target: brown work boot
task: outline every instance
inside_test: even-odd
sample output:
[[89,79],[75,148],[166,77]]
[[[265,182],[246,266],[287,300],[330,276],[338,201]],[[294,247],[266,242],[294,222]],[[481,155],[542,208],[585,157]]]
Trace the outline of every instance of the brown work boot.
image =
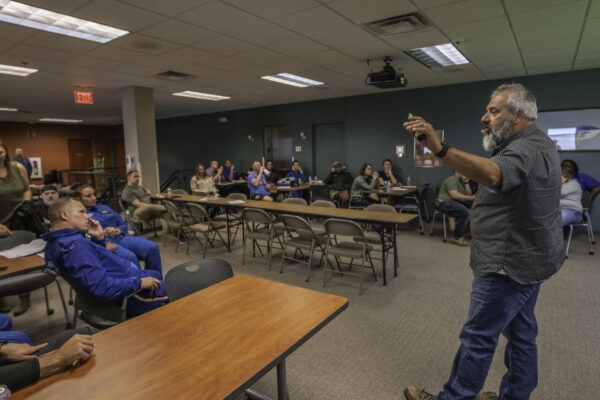
[[414,386],[411,385],[404,390],[404,393],[406,400],[433,400],[434,396],[423,389],[419,389]]
[[450,243],[460,246],[467,247],[469,246],[469,243],[466,241],[462,237],[457,239],[456,238],[452,238],[448,241],[450,241]]
[[454,217],[449,216],[448,219],[450,233],[451,232],[453,233],[455,230],[456,225],[456,221]]
[[498,398],[497,394],[494,392],[486,391],[488,392],[480,392],[476,398],[476,400],[497,400]]

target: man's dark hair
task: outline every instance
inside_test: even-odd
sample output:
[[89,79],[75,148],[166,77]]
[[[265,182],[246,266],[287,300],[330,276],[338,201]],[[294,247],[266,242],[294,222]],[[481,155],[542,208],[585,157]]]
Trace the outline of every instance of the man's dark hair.
[[358,174],[360,175],[364,175],[365,171],[368,166],[373,166],[369,163],[364,163],[360,168]]
[[567,168],[571,170],[572,171],[572,175],[575,176],[578,174],[579,170],[577,163],[575,161],[568,159],[566,159],[561,162],[561,168]]
[[301,163],[297,160],[294,160],[292,163],[292,165],[297,164],[295,163],[299,164]]
[[391,159],[387,158],[382,161],[382,165],[386,164],[384,163],[387,162],[391,162],[389,163],[393,164]]
[[82,197],[82,193],[84,189],[90,188],[94,190],[95,192],[95,190],[92,185],[88,184],[83,184],[85,185],[78,186],[74,194],[74,198],[79,199]]
[[134,169],[130,170],[127,173],[127,177],[129,177],[134,173],[139,172],[138,170]]

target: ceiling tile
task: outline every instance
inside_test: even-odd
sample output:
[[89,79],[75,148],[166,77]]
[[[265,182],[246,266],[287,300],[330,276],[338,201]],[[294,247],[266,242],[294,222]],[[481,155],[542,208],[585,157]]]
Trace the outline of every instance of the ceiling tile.
[[153,37],[147,36],[138,33],[134,33],[122,37],[115,40],[110,43],[111,46],[133,51],[153,55],[159,55],[178,48],[182,46],[180,45]]
[[180,47],[180,48],[173,50],[163,54],[162,56],[169,58],[172,58],[185,61],[191,63],[202,63],[219,57],[218,55],[194,48],[188,47]]
[[80,18],[130,31],[137,31],[149,26],[165,20],[165,16],[154,13],[113,0],[95,0],[73,12],[72,15]]
[[214,0],[179,0],[175,1],[155,0],[121,0],[121,1],[153,12],[170,16],[173,16],[189,10]]
[[471,23],[444,28],[444,32],[449,36],[451,40],[461,40],[471,38],[478,38],[490,36],[508,35],[512,34],[508,20],[505,16],[501,16]]
[[355,59],[346,55],[335,50],[327,50],[329,51],[319,52],[302,56],[299,57],[299,58],[312,64],[320,66],[342,65],[357,61]]
[[72,53],[80,54],[99,47],[103,44],[95,42],[76,38],[52,33],[37,31],[39,32],[24,41],[21,43],[57,50],[66,50]]
[[223,3],[214,1],[178,16],[178,18],[191,24],[218,32],[237,32],[256,25],[264,24],[264,21],[248,13]]
[[316,7],[307,10],[283,17],[275,19],[275,22],[289,29],[309,37],[325,37],[328,32],[335,31],[346,28],[359,29],[355,25],[333,11],[324,7]]
[[547,67],[568,68],[572,64],[575,53],[574,48],[566,51],[555,51],[546,53],[530,54],[526,54],[523,56],[526,67],[530,72],[537,68],[549,68]]
[[205,40],[192,44],[192,47],[222,55],[232,55],[256,48],[256,46],[247,42],[221,35],[215,36]]
[[158,38],[181,44],[189,44],[203,40],[217,35],[216,33],[178,20],[169,19],[163,22],[161,22],[143,30],[142,33]]
[[483,70],[483,74],[484,73],[488,79],[497,79],[517,77],[521,76],[525,76],[526,74],[524,67],[515,65],[515,66],[507,68],[506,67],[494,69],[495,68],[487,68]]
[[600,17],[600,0],[591,0],[591,6],[589,11],[588,18],[596,18]]
[[596,47],[600,46],[600,18],[596,18],[587,20],[581,41],[580,48],[592,47]]
[[383,19],[418,11],[416,6],[412,4],[410,0],[398,0],[394,1],[384,0],[370,0],[367,7],[364,0],[338,0],[330,3],[329,6],[343,16],[357,23],[362,24]]
[[494,0],[466,0],[427,10],[425,14],[438,26],[442,28],[458,25],[462,25],[492,18],[503,16],[504,12],[500,1]]
[[582,69],[599,68],[600,66],[600,53],[596,53],[596,55],[590,56],[583,56],[577,57],[574,67],[576,69]]
[[587,0],[504,0],[507,10],[511,14],[521,13],[523,12],[535,10],[540,10],[546,7],[550,7],[582,2],[587,4]]
[[28,5],[37,7],[53,11],[59,13],[68,14],[85,4],[89,2],[89,0],[50,0],[52,1],[44,0],[25,0],[24,2]]
[[298,56],[327,50],[327,47],[320,44],[313,40],[304,37],[300,35],[274,25],[267,28],[235,34],[239,38],[280,53],[292,56]]
[[310,8],[318,6],[317,2],[313,0],[288,0],[284,1],[278,0],[254,0],[250,1],[244,0],[223,0],[223,2],[263,18],[271,19],[291,14]]
[[429,28],[429,29],[418,31],[414,33],[393,36],[385,38],[386,42],[401,50],[408,50],[416,48],[442,44],[448,42],[448,38],[437,29],[435,28]]
[[6,50],[15,45],[14,43],[3,40],[0,40],[0,53],[1,53]]
[[228,57],[219,58],[213,59],[207,62],[206,65],[214,69],[222,71],[234,71],[247,68],[251,66],[252,64],[241,60]]
[[54,62],[61,62],[73,57],[74,54],[64,52],[56,50],[47,49],[40,47],[23,44],[19,44],[7,50],[6,50],[4,54],[8,55],[21,57],[25,62],[30,57],[35,60],[49,61]]
[[460,2],[465,0],[419,0],[418,2],[418,6],[422,9],[426,9],[438,7],[450,4]]
[[286,56],[272,51],[271,50],[259,48],[254,50],[249,51],[237,54],[233,57],[254,64],[268,64],[272,62],[286,58]]
[[0,36],[5,40],[13,42],[20,42],[34,35],[40,31],[32,28],[28,28],[17,25],[4,22],[0,22]]
[[572,49],[576,47],[578,41],[581,28],[581,24],[576,22],[550,26],[534,29],[517,31],[516,33],[520,48],[523,53],[535,54]]
[[73,65],[93,68],[97,69],[106,70],[113,69],[124,64],[122,62],[116,61],[95,57],[88,55],[82,55],[84,56],[79,56],[69,59],[68,63]]
[[584,20],[585,12],[587,8],[587,2],[582,1],[578,1],[553,7],[549,7],[523,12],[516,14],[510,14],[510,18],[515,31],[527,30],[546,27],[554,25],[562,25],[571,22],[577,22],[581,24]]
[[105,59],[119,62],[132,63],[142,63],[146,62],[150,57],[149,55],[131,51],[115,47],[109,46],[103,46],[86,53],[89,55]]

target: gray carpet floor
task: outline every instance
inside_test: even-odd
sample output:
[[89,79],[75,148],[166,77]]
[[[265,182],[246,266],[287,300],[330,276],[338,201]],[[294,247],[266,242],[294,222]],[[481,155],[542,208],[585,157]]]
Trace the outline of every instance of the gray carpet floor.
[[[398,233],[400,265],[397,277],[393,277],[393,268],[388,264],[388,285],[384,288],[380,281],[368,281],[364,295],[358,295],[358,278],[334,276],[323,289],[320,269],[313,270],[310,283],[304,282],[305,268],[299,264],[290,264],[279,274],[279,257],[275,258],[273,269],[269,272],[267,259],[259,256],[241,266],[241,239],[237,240],[231,254],[222,245],[208,251],[207,258],[221,258],[230,262],[236,274],[247,274],[348,297],[350,307],[291,355],[287,362],[287,376],[291,399],[300,400],[403,399],[402,391],[407,385],[414,384],[434,392],[439,391],[449,375],[454,355],[458,347],[458,335],[467,313],[472,275],[468,265],[469,249],[442,242],[440,236],[421,236],[415,231],[409,230]],[[585,234],[577,234],[572,245],[570,256],[559,273],[543,284],[536,309],[538,323],[539,383],[531,398],[535,400],[600,399],[600,318],[600,271],[599,254],[589,256]],[[64,328],[64,318],[55,284],[49,290],[55,314],[46,316],[42,290],[32,293],[32,308],[24,315],[14,318],[15,328],[29,333],[34,343],[46,341],[61,333]],[[203,257],[198,244],[193,245],[188,256],[183,249],[175,253],[173,239],[163,248],[162,233],[158,238],[165,272],[179,263]],[[497,391],[504,371],[503,354],[505,340],[501,339],[484,389]],[[276,398],[276,375],[271,371],[256,384],[255,388]],[[381,263],[376,260],[376,269],[381,276]]]

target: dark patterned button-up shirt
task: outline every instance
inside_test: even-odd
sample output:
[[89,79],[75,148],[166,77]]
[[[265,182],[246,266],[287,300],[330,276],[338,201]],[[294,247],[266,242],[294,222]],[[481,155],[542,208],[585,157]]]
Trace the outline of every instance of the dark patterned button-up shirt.
[[522,284],[530,284],[544,281],[559,270],[564,260],[563,235],[559,203],[561,186],[561,172],[560,161],[555,145],[551,139],[533,123],[512,137],[506,144],[496,150],[491,158],[500,168],[502,176],[502,183],[500,187],[480,187],[472,207],[471,216],[471,228],[472,236],[470,265],[475,275],[482,276],[492,273],[503,273],[513,280]]

